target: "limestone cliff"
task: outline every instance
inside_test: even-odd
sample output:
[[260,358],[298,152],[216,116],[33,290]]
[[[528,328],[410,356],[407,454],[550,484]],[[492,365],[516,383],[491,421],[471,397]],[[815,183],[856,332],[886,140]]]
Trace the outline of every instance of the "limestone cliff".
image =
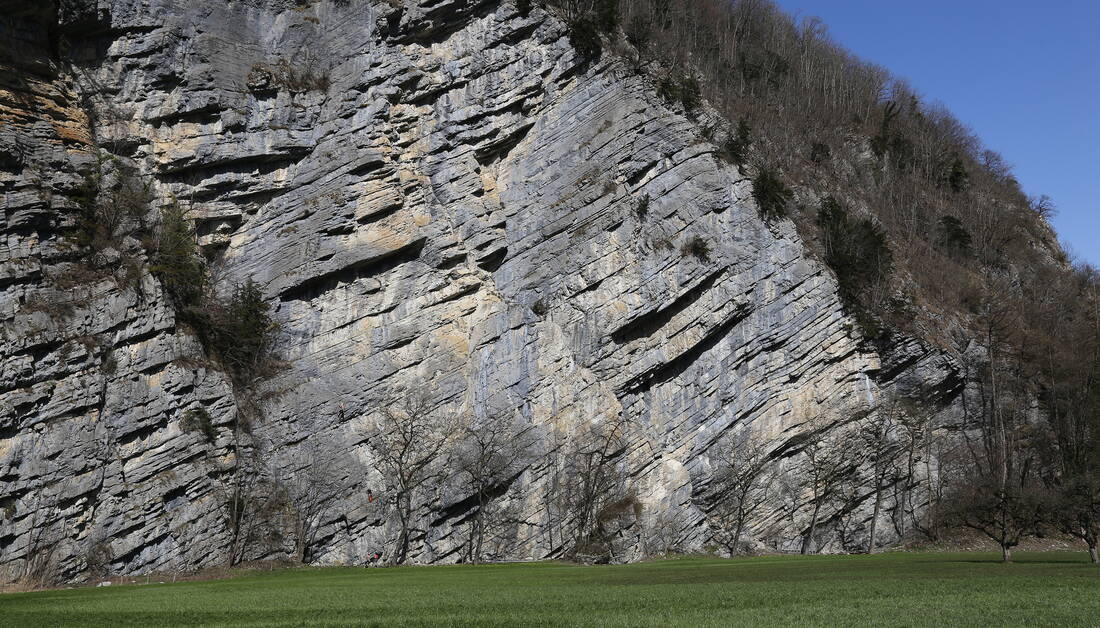
[[[560,21],[538,7],[523,15],[508,1],[82,0],[3,3],[4,70],[0,75],[0,178],[4,207],[0,258],[0,579],[13,580],[46,545],[63,578],[81,579],[95,557],[117,574],[195,568],[227,561],[226,485],[240,461],[235,424],[242,397],[177,317],[139,244],[128,237],[91,273],[75,262],[65,236],[76,220],[80,184],[89,168],[134,172],[149,185],[154,208],[176,201],[188,208],[222,287],[250,277],[262,285],[281,331],[276,351],[285,364],[250,395],[261,411],[246,440],[274,474],[295,472],[311,444],[328,443],[341,453],[336,501],[320,526],[316,554],[321,563],[360,562],[392,538],[393,530],[377,499],[382,482],[363,434],[366,421],[399,390],[428,389],[439,406],[463,415],[511,414],[548,431],[613,417],[628,420],[624,462],[642,510],[619,534],[628,548],[652,518],[675,512],[689,548],[709,543],[699,496],[710,478],[712,446],[725,433],[748,426],[789,450],[815,416],[852,416],[892,389],[931,390],[946,404],[960,385],[952,360],[912,338],[875,351],[843,308],[832,274],[808,253],[791,222],[761,220],[744,174],[718,159],[701,122],[656,98],[653,80],[607,53],[594,62],[578,58]],[[521,513],[504,553],[509,558],[555,557],[564,549],[549,534],[541,495],[547,467],[534,462],[516,480],[508,495]],[[426,499],[417,519],[413,561],[456,561],[468,496],[450,488]],[[807,515],[778,499],[752,529],[758,543],[793,548]],[[211,435],[186,427],[185,417],[200,408],[211,417]],[[707,243],[700,255],[684,245],[698,238]]]

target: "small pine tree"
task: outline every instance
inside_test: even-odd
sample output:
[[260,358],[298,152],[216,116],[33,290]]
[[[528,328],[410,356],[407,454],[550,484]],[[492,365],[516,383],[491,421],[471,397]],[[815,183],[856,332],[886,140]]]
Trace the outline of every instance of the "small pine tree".
[[831,150],[828,144],[821,142],[815,142],[811,145],[810,160],[816,164],[819,164],[829,160],[831,157]]
[[594,9],[594,21],[597,28],[600,32],[611,34],[619,24],[619,4],[618,0],[597,0]]
[[582,59],[587,60],[594,60],[599,58],[602,52],[602,45],[599,31],[594,21],[589,16],[583,16],[573,20],[570,24],[569,36],[570,42]]
[[957,217],[948,215],[939,219],[936,243],[938,247],[952,255],[969,256],[972,251],[972,236]]
[[956,193],[964,191],[969,185],[969,174],[960,158],[956,156],[951,165],[948,177],[948,183],[951,190]]
[[698,108],[702,102],[701,87],[697,78],[692,75],[685,75],[680,82],[680,89],[679,100],[686,111],[691,112]]
[[635,213],[641,221],[645,221],[648,216],[651,199],[650,194],[644,194],[638,201],[635,207]]
[[727,161],[734,164],[741,165],[747,162],[748,158],[748,151],[752,143],[751,127],[743,117],[738,123],[735,133],[728,135],[723,143],[721,154]]
[[240,375],[248,375],[254,372],[270,352],[276,326],[270,315],[270,306],[264,299],[260,286],[250,278],[243,283],[237,285],[224,310],[218,349],[223,360],[234,373]]
[[196,236],[190,221],[186,218],[186,211],[174,202],[162,210],[160,222],[154,246],[152,272],[161,282],[178,310],[184,310],[200,305],[206,293],[207,287],[207,277],[205,264],[199,252]]
[[793,193],[783,182],[775,172],[766,166],[760,165],[757,176],[753,179],[753,196],[764,219],[768,221],[784,217],[787,212],[787,206],[793,197]]
[[868,218],[852,218],[836,199],[830,196],[823,199],[818,212],[817,223],[821,229],[825,248],[825,261],[836,275],[841,298],[869,336],[877,335],[878,325],[868,312],[870,292],[884,282],[892,271],[893,259],[886,235],[880,226]]

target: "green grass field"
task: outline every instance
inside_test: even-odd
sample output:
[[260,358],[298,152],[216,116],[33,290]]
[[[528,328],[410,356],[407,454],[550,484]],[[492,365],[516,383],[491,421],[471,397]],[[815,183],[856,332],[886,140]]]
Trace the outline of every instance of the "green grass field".
[[589,567],[555,563],[367,569],[338,568],[253,572],[229,580],[94,588],[0,595],[0,626],[147,626],[192,625],[246,626],[459,625],[725,626],[734,625],[773,626],[1100,626],[1100,568],[1088,564],[1084,553],[1022,553],[1015,565],[999,565],[994,554],[895,553],[872,556],[769,557],[735,560],[683,559],[630,565]]

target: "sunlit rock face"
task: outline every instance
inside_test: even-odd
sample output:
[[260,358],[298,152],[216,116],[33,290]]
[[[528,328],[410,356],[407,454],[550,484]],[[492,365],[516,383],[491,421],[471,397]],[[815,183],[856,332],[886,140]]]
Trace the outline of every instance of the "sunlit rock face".
[[[192,569],[228,561],[227,497],[244,456],[270,477],[292,477],[321,452],[334,476],[314,552],[321,563],[360,562],[392,543],[395,532],[383,480],[365,436],[368,422],[401,391],[427,391],[440,411],[460,418],[513,417],[545,434],[567,434],[592,421],[626,421],[626,449],[619,459],[639,506],[615,534],[624,558],[638,558],[647,524],[675,519],[682,547],[701,550],[710,543],[704,516],[716,442],[725,434],[747,428],[773,442],[788,477],[800,474],[795,445],[811,419],[853,417],[892,390],[931,391],[948,400],[959,385],[952,361],[915,340],[902,340],[880,354],[866,344],[840,302],[832,274],[809,255],[790,220],[765,224],[752,201],[751,183],[706,140],[707,111],[691,116],[657,98],[653,81],[610,53],[587,63],[574,53],[563,25],[538,7],[522,16],[510,2],[442,1],[294,1],[70,0],[53,9],[40,2],[5,2],[1,38],[10,41],[0,79],[0,171],[4,208],[0,262],[0,577],[15,580],[44,549],[65,579],[84,578],[94,562],[117,574]],[[250,277],[262,286],[280,328],[277,352],[284,365],[247,393],[256,410],[248,433],[234,429],[243,399],[177,316],[134,237],[97,273],[79,273],[67,239],[83,174],[99,162],[106,172],[132,167],[149,186],[154,210],[174,201],[189,208],[222,291]],[[513,524],[493,542],[495,558],[557,557],[564,548],[543,500],[550,465],[537,455],[500,498],[515,512]],[[410,559],[420,562],[458,561],[472,502],[457,482],[446,481],[420,496]],[[796,548],[806,523],[805,496],[779,493],[751,527],[754,542],[777,549]],[[189,428],[185,417],[201,408],[211,418],[212,434]],[[247,558],[276,558],[287,544],[275,538]]]

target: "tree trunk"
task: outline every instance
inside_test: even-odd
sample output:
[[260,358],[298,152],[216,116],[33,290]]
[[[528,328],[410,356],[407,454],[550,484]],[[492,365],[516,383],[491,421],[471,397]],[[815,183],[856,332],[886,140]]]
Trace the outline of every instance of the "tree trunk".
[[484,534],[484,529],[483,514],[484,502],[479,503],[478,511],[474,517],[475,533],[471,561],[476,564],[481,562],[482,549]]
[[1003,562],[1006,563],[1012,563],[1012,551],[1011,547],[1006,546],[1002,546]]
[[403,495],[400,497],[399,508],[402,512],[399,515],[401,528],[397,550],[394,555],[392,564],[397,565],[403,564],[406,560],[409,542],[409,533],[411,514],[411,495],[407,498]]
[[406,558],[408,543],[408,533],[403,522],[402,526],[402,530],[399,537],[399,541],[397,551],[394,556],[392,564],[397,565],[403,564]]
[[1090,557],[1093,564],[1100,564],[1100,555],[1098,555],[1098,549],[1096,544],[1092,544],[1094,545],[1090,545],[1089,550]]
[[876,528],[881,508],[882,496],[882,482],[880,477],[876,481],[875,499],[872,517],[870,524],[867,552],[869,554],[874,553],[875,549]]
[[740,545],[740,539],[742,534],[743,528],[743,522],[739,522],[736,527],[734,535],[732,547],[731,551],[731,555],[735,555],[739,553]]
[[810,550],[814,534],[816,529],[820,506],[819,502],[815,504],[809,528],[807,533],[803,540],[803,543],[801,549],[801,554],[806,555],[810,554]]

